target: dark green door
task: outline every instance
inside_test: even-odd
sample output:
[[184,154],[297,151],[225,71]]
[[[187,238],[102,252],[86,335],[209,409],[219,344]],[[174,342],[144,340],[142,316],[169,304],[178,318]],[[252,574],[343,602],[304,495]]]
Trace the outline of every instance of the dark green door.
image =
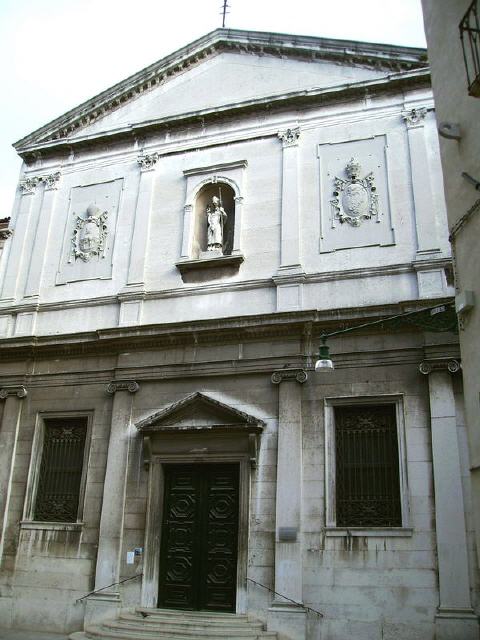
[[165,489],[160,566],[159,607],[195,610],[235,611],[237,562],[239,473],[238,465],[199,464],[195,465],[166,465]]

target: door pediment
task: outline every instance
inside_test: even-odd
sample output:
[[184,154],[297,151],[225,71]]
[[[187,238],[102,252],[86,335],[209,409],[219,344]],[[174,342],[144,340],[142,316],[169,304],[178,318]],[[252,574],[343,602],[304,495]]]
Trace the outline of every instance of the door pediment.
[[203,393],[195,392],[140,421],[136,424],[136,428],[145,435],[157,432],[216,430],[225,430],[230,431],[243,430],[249,433],[260,433],[266,424],[260,419],[219,401]]
[[159,454],[192,458],[199,455],[203,458],[212,455],[247,455],[253,467],[257,463],[260,435],[266,425],[264,421],[200,392],[195,392],[136,423],[136,427],[143,437],[144,445],[144,463],[147,468],[153,456]]

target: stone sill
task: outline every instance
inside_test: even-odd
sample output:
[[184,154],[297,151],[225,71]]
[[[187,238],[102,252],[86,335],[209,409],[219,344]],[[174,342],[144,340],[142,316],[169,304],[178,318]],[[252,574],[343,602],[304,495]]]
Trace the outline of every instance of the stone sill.
[[70,523],[62,522],[51,522],[29,521],[21,521],[20,526],[21,530],[44,530],[67,531],[81,531],[84,525],[83,522]]
[[176,263],[176,267],[180,272],[184,283],[192,283],[211,282],[209,281],[235,276],[238,272],[241,264],[244,260],[243,254],[235,254],[233,255],[216,255],[210,258],[208,257],[196,259],[182,260]]
[[413,533],[413,529],[404,527],[367,528],[357,527],[348,528],[342,527],[329,527],[325,529],[325,536],[328,537],[391,537],[412,537]]
[[236,254],[234,255],[230,255],[216,256],[212,258],[196,259],[180,261],[175,264],[178,270],[183,274],[189,271],[203,269],[224,267],[227,266],[239,266],[244,260],[244,256],[241,254]]

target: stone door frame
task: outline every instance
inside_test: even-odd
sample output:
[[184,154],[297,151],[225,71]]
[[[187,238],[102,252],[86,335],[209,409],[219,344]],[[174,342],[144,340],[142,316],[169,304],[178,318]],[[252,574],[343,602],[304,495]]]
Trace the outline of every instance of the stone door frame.
[[248,454],[232,454],[224,455],[211,453],[199,455],[153,454],[150,461],[149,468],[147,511],[144,556],[144,565],[141,594],[141,606],[157,608],[160,568],[161,534],[163,518],[165,483],[164,464],[239,464],[239,502],[237,568],[236,614],[246,613],[247,607],[247,580],[249,507],[250,495],[250,480],[251,466]]

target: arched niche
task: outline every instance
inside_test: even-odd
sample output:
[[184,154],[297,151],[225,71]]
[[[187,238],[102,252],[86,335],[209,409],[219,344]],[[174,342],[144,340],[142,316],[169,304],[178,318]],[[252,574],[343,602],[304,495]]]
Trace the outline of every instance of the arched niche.
[[[197,193],[194,201],[193,210],[194,221],[193,225],[192,258],[196,259],[201,258],[207,259],[216,255],[231,255],[233,251],[234,241],[236,204],[235,197],[235,191],[232,186],[226,182],[217,180],[216,182],[209,182],[203,185]],[[207,207],[213,207],[213,198],[219,198],[220,206],[224,211],[226,216],[222,225],[222,247],[216,251],[209,246],[208,237],[208,220]]]
[[[198,282],[227,277],[235,275],[244,259],[241,250],[241,234],[243,197],[242,188],[247,161],[239,160],[220,164],[187,169],[183,171],[186,181],[186,195],[184,208],[183,233],[180,259],[176,264],[184,282]],[[226,215],[222,244],[218,251],[208,251],[208,234],[207,207],[214,197],[219,198]]]

